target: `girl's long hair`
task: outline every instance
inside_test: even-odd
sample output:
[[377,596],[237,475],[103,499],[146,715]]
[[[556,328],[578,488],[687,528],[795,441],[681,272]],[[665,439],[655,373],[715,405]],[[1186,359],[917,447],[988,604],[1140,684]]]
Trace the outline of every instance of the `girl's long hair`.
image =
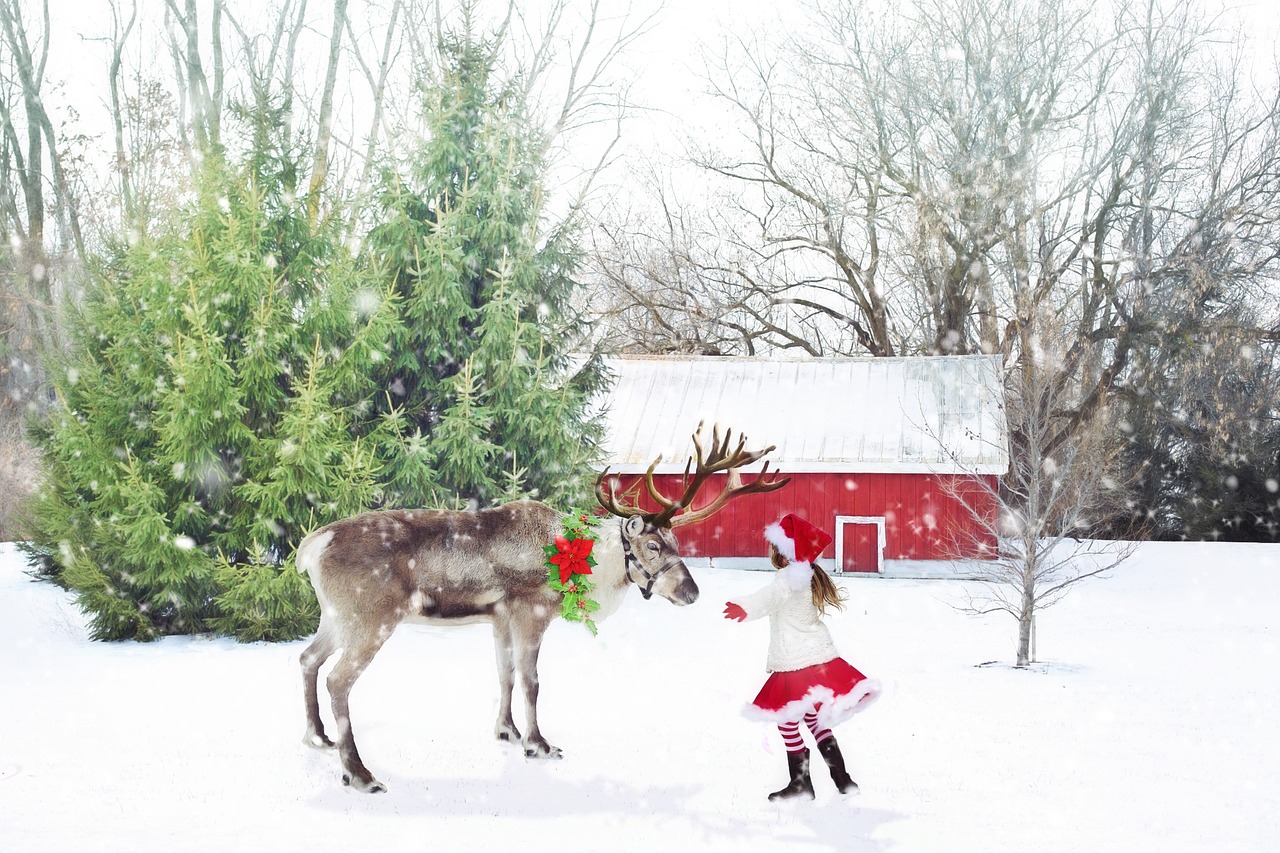
[[844,606],[845,592],[837,586],[821,567],[812,563],[813,574],[811,580],[811,591],[813,603],[821,615],[825,615],[827,604],[838,610],[843,610]]
[[[813,570],[811,581],[811,592],[813,605],[818,609],[820,615],[825,615],[827,605],[842,611],[844,607],[845,591],[835,585],[835,583],[817,563],[810,563]],[[788,560],[779,552],[775,546],[770,547],[770,559],[775,569],[782,569],[788,564]]]

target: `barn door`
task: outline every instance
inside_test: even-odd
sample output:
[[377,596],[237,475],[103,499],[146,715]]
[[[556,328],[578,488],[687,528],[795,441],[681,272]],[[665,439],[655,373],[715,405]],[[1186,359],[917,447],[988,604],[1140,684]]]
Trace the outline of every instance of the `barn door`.
[[885,545],[885,521],[884,517],[836,516],[836,571],[843,573],[864,572],[879,573],[883,572],[883,556]]

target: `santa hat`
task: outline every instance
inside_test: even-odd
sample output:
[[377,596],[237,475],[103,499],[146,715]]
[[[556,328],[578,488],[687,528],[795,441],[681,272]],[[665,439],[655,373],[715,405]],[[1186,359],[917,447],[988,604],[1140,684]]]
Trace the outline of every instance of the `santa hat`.
[[832,541],[832,537],[824,531],[794,514],[788,514],[779,521],[765,528],[764,536],[785,557],[792,563],[801,562],[811,564]]

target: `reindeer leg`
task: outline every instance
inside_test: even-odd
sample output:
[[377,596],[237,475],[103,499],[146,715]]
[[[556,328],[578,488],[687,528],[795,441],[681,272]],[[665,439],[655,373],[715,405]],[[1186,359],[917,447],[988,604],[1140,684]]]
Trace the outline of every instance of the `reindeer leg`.
[[521,734],[514,722],[512,711],[512,697],[515,674],[512,631],[510,619],[495,617],[493,626],[499,683],[499,694],[500,706],[494,734],[500,740],[517,743],[521,738]]
[[304,685],[304,697],[307,727],[303,742],[312,747],[326,749],[333,748],[334,744],[325,733],[319,710],[318,683],[318,674],[320,669],[336,650],[336,644],[323,623],[316,636],[300,656]]
[[537,701],[539,690],[539,682],[537,666],[541,643],[549,621],[540,620],[532,621],[517,620],[515,628],[518,663],[525,697],[527,727],[523,742],[526,757],[559,759],[563,756],[561,750],[547,742],[540,732],[537,717]]
[[375,793],[386,791],[386,787],[374,777],[361,760],[355,742],[349,714],[349,694],[355,682],[363,672],[389,636],[389,632],[380,632],[361,641],[348,639],[342,654],[327,679],[337,731],[337,747],[344,769],[343,782],[364,792]]

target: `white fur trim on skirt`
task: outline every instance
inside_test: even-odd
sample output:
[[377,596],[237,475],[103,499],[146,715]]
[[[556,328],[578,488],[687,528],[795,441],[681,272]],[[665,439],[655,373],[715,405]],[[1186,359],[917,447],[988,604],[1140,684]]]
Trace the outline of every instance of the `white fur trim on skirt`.
[[767,711],[750,702],[745,705],[742,712],[746,718],[758,721],[778,723],[799,721],[816,709],[819,725],[829,729],[845,721],[874,703],[881,693],[879,681],[873,679],[864,679],[857,684],[851,692],[837,698],[829,687],[814,686],[800,699],[792,701],[774,711]]

